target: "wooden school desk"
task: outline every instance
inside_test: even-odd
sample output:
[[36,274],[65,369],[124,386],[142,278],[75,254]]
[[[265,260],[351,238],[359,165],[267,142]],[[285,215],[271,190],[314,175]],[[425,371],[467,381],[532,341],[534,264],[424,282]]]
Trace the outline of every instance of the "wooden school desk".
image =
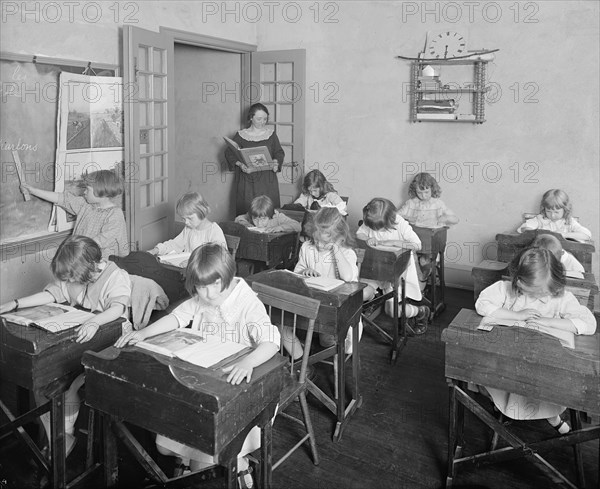
[[[324,291],[307,287],[302,278],[287,271],[275,270],[267,270],[250,276],[245,279],[250,284],[257,282],[275,287],[319,300],[321,304],[315,326],[314,332],[335,335],[337,339],[336,345],[322,350],[312,355],[309,363],[314,363],[337,355],[337,381],[339,388],[337,399],[333,399],[308,379],[309,391],[327,407],[337,418],[336,426],[333,437],[334,442],[340,440],[344,430],[354,413],[362,405],[362,398],[359,388],[359,350],[358,325],[362,308],[362,290],[366,285],[357,282],[345,283],[330,291]],[[353,391],[346,407],[346,399],[345,354],[344,349],[346,336],[349,326],[353,326],[353,350],[352,359]],[[306,328],[305,324],[299,321],[298,328]],[[275,322],[278,317],[280,311],[272,315]]]
[[228,363],[228,359],[210,368],[204,368],[175,358],[171,358],[134,346],[122,349],[111,347],[99,353],[89,352],[82,357],[86,375],[86,403],[93,409],[102,413],[104,442],[105,484],[114,488],[118,482],[118,469],[115,433],[133,454],[154,482],[164,487],[187,487],[207,479],[207,474],[212,474],[214,470],[198,471],[187,476],[169,479],[128,430],[123,421],[166,436],[214,455],[216,463],[225,467],[228,489],[237,488],[237,458],[247,434],[255,426],[261,426],[261,486],[269,489],[271,482],[271,423],[283,384],[285,359],[280,354],[254,369],[251,382],[235,386],[226,382],[227,375],[220,370]]
[[[450,389],[450,409],[448,455],[448,472],[446,487],[451,487],[458,466],[464,464],[473,465],[478,462],[499,462],[526,456],[568,487],[576,487],[537,453],[545,450],[573,445],[600,437],[600,425],[581,428],[578,416],[572,415],[573,430],[565,435],[558,435],[547,440],[527,443],[516,436],[484,409],[463,387],[468,382],[500,389],[560,405],[596,416],[600,414],[600,333],[590,336],[575,336],[575,350],[562,347],[557,339],[528,329],[497,326],[490,332],[476,330],[482,318],[474,310],[462,309],[447,328],[442,333],[442,339],[446,344],[446,360],[445,373]],[[509,443],[509,447],[470,456],[463,456],[462,451],[464,444],[464,407],[469,410]],[[575,457],[579,473],[583,475],[581,459],[576,449]]]
[[[16,417],[10,411],[4,402],[0,401],[2,411],[9,422],[0,427],[0,438],[10,432],[18,434],[31,451],[37,464],[51,474],[52,488],[67,488],[64,421],[65,417],[65,392],[77,375],[83,372],[81,358],[85,350],[99,351],[114,343],[121,335],[121,319],[102,326],[90,341],[83,343],[75,342],[76,332],[74,328],[58,333],[52,333],[34,326],[27,327],[2,320],[0,327],[0,381],[13,383],[21,390],[25,389],[31,391],[37,396],[44,396],[50,399],[48,403],[44,404]],[[52,457],[50,465],[32,440],[21,427],[50,410],[52,437],[50,444]],[[85,473],[78,477],[78,483],[100,467],[96,464],[88,467]]]
[[447,233],[448,227],[427,228],[411,225],[421,242],[421,250],[417,253],[428,255],[431,261],[431,273],[428,279],[430,292],[428,298],[431,302],[432,306],[432,313],[436,316],[445,310],[445,279],[444,256],[447,239]]
[[[360,267],[360,279],[365,279],[388,282],[394,286],[392,292],[383,295],[363,304],[363,308],[384,303],[391,297],[393,302],[393,314],[392,335],[388,333],[373,321],[364,315],[362,317],[365,322],[373,327],[387,341],[391,344],[390,357],[391,361],[395,362],[399,353],[407,342],[405,304],[406,300],[404,279],[400,276],[406,271],[411,257],[411,250],[393,250],[389,248],[381,249],[367,245],[365,241],[357,239],[357,243],[360,248],[365,250],[364,258]],[[401,312],[399,315],[399,283],[401,294]]]
[[220,222],[219,225],[225,234],[239,237],[240,241],[236,256],[236,259],[252,260],[264,263],[265,268],[273,268],[286,263],[292,258],[295,250],[298,237],[298,233],[294,232],[276,233],[267,233],[255,232],[236,222]]

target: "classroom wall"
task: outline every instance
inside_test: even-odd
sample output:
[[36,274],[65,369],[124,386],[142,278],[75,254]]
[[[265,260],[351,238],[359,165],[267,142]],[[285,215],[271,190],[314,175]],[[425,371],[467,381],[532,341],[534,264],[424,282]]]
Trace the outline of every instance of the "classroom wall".
[[[318,10],[313,3],[302,5],[302,15],[294,22],[280,18],[278,22],[261,22],[258,32],[258,50],[305,48],[307,52],[306,135],[306,169],[325,168],[330,172],[334,163],[336,186],[342,195],[349,195],[349,222],[355,226],[364,204],[374,196],[384,196],[397,203],[406,199],[409,182],[417,171],[429,171],[436,176],[443,190],[442,198],[462,221],[448,233],[447,282],[470,286],[470,268],[484,258],[495,258],[494,234],[516,228],[523,212],[536,212],[543,191],[556,187],[564,189],[572,198],[575,215],[592,230],[595,243],[600,245],[599,190],[599,2],[580,1],[494,2],[360,2],[323,2]],[[408,84],[411,64],[394,56],[416,56],[422,49],[427,31],[449,29],[468,35],[468,49],[498,48],[494,62],[488,65],[488,78],[494,88],[485,107],[487,121],[483,124],[409,122]],[[597,258],[593,273],[600,276]]]
[[[548,188],[561,187],[573,197],[575,213],[592,231],[595,242],[600,244],[599,191],[599,88],[599,3],[584,1],[492,2],[206,2],[110,2],[82,2],[71,8],[60,2],[2,2],[2,26],[0,40],[2,51],[121,64],[121,25],[128,24],[155,31],[162,26],[259,45],[260,50],[304,48],[307,52],[306,128],[306,170],[325,167],[342,195],[349,195],[350,222],[355,228],[362,206],[375,194],[399,202],[406,199],[409,180],[417,171],[431,171],[443,188],[443,198],[462,220],[450,232],[446,262],[448,282],[469,287],[471,267],[484,257],[493,258],[495,233],[516,228],[522,213],[536,211],[541,194]],[[483,125],[440,123],[410,123],[408,91],[410,63],[394,58],[398,55],[416,55],[422,48],[427,31],[447,29],[468,35],[469,49],[500,48],[487,76],[495,89],[486,106],[486,121]],[[35,247],[2,259],[0,302],[39,289],[45,277],[40,278],[39,264],[48,265]],[[593,273],[600,275],[597,259]]]
[[[1,6],[2,13],[0,35],[1,51],[7,52],[95,62],[122,65],[122,25],[131,25],[157,32],[161,26],[247,43],[256,43],[256,23],[236,24],[235,28],[224,30],[220,15],[210,14],[216,2],[184,2],[178,1],[148,2],[112,1],[102,2],[24,2],[2,1]],[[51,279],[50,262],[58,245],[65,236],[61,235],[17,246],[11,245],[3,248],[0,263],[0,303],[38,291]],[[179,167],[177,171],[189,173],[188,169]],[[232,14],[241,7],[233,5]],[[5,156],[2,150],[2,162]]]

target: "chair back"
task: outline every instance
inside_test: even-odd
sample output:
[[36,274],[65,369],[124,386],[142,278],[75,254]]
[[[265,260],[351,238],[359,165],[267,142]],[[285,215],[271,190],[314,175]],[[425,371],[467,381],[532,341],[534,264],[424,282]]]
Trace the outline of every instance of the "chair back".
[[[253,282],[252,287],[261,302],[266,306],[269,316],[274,324],[281,326],[291,326],[295,336],[299,322],[303,322],[302,329],[306,329],[306,337],[300,373],[298,380],[301,384],[305,382],[307,368],[315,322],[320,306],[320,301],[316,299],[311,298],[268,285],[257,282]],[[294,365],[291,361],[290,370],[290,374],[294,375]],[[283,353],[283,341],[280,346]],[[286,400],[282,400],[282,404],[286,404]],[[306,326],[306,319],[308,323]]]
[[237,250],[238,250],[241,239],[241,237],[227,234],[224,235],[226,240],[228,250],[232,256],[235,261]]

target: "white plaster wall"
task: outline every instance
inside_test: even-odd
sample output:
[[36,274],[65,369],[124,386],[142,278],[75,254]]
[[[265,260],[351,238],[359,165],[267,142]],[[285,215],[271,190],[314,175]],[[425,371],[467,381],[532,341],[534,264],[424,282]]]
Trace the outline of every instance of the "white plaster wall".
[[[443,200],[457,213],[462,222],[450,231],[447,261],[450,281],[463,282],[471,266],[479,262],[497,232],[515,229],[523,211],[536,211],[543,191],[556,187],[564,189],[573,199],[575,215],[592,230],[595,243],[600,244],[599,191],[599,2],[584,1],[491,2],[321,2],[318,22],[313,4],[300,3],[304,10],[298,22],[260,23],[257,42],[260,50],[306,48],[307,56],[307,99],[306,169],[335,162],[337,187],[343,195],[349,195],[350,221],[354,225],[360,217],[362,206],[373,196],[385,196],[396,202],[406,200],[409,181],[416,171],[428,170],[437,175],[443,191]],[[489,79],[502,91],[495,103],[486,105],[486,122],[482,125],[442,123],[409,123],[409,102],[406,92],[410,72],[409,62],[396,59],[396,55],[414,56],[422,49],[427,31],[447,29],[468,35],[468,49],[499,48],[494,63],[489,65]],[[332,86],[337,90],[333,101],[323,97],[332,93]],[[593,269],[598,277],[598,261]],[[494,258],[495,248],[487,250]]]

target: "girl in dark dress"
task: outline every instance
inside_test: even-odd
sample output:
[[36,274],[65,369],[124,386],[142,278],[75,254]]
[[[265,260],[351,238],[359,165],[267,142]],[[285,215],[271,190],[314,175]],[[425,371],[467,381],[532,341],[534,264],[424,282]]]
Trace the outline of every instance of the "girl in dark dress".
[[277,174],[281,169],[285,154],[273,128],[267,126],[269,114],[268,110],[263,104],[257,103],[250,107],[248,115],[250,126],[237,132],[232,139],[242,148],[265,146],[269,149],[273,162],[272,171],[260,171],[249,174],[245,163],[238,161],[232,149],[226,148],[225,157],[231,170],[236,172],[236,215],[244,214],[248,212],[250,204],[255,197],[261,195],[267,195],[272,201],[275,208],[280,208],[280,201],[279,184]]

